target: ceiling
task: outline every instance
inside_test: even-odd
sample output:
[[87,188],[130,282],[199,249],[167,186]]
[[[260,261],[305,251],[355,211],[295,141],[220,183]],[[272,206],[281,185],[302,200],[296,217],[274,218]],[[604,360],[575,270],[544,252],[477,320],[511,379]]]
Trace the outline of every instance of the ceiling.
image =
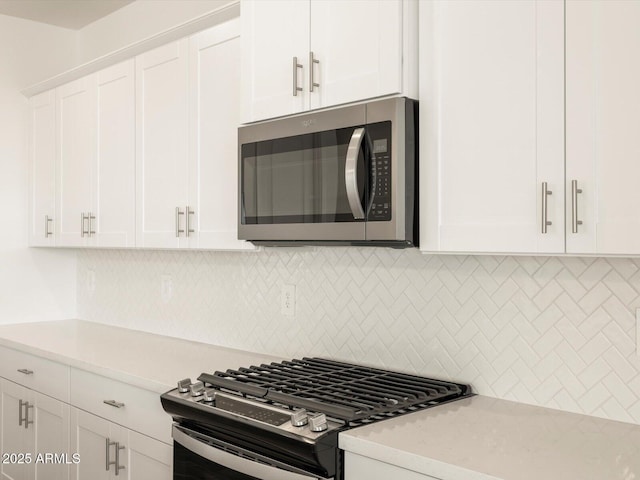
[[0,0],[0,14],[18,17],[71,29],[77,30],[133,2],[135,0]]

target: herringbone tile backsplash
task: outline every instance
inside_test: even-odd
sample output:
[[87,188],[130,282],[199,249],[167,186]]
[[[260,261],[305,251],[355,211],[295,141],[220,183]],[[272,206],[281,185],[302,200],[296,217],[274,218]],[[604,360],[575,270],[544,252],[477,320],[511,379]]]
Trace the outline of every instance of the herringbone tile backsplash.
[[[377,248],[304,248],[241,253],[91,250],[79,253],[78,308],[81,319],[277,355],[284,358],[321,355],[471,383],[477,393],[640,424],[640,357],[636,353],[635,309],[640,307],[640,259],[420,255],[416,250],[399,251]],[[281,292],[284,284],[296,285],[296,308],[294,317],[281,315]]]

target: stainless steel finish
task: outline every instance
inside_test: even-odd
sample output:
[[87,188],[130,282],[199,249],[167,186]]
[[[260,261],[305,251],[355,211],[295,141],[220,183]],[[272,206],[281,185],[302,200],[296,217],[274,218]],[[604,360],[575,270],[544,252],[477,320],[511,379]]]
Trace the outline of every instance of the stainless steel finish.
[[207,403],[211,403],[215,400],[216,394],[216,390],[212,389],[208,389],[203,392],[203,398],[202,400]]
[[88,236],[90,237],[96,233],[93,229],[92,224],[92,220],[96,220],[94,219],[96,218],[90,211],[87,216],[88,222]]
[[124,403],[118,402],[114,400],[104,400],[103,403],[116,408],[122,408],[126,405]]
[[552,222],[548,220],[548,196],[552,195],[552,191],[548,190],[548,186],[547,182],[542,182],[542,219],[541,226],[542,224],[541,230],[542,234],[546,234],[548,231],[548,226],[552,225]]
[[190,237],[190,233],[194,233],[194,229],[190,229],[190,216],[194,214],[196,212],[193,210],[191,210],[189,206],[186,206],[185,209],[186,214],[185,215],[185,220],[186,222],[185,227],[186,237]]
[[365,134],[365,128],[357,128],[354,131],[350,140],[346,156],[345,171],[344,175],[347,195],[351,211],[355,219],[365,219],[365,214],[360,199],[360,194],[357,181],[357,163],[362,144]]
[[303,91],[303,88],[298,86],[298,69],[302,69],[303,67],[302,65],[298,63],[298,59],[297,57],[293,57],[293,96],[297,96],[299,91]]
[[23,402],[20,398],[19,400],[19,416],[18,418],[19,422],[19,426],[22,426],[24,421],[22,414],[23,406],[28,402]]
[[180,216],[185,214],[181,211],[179,207],[176,207],[175,214],[176,215],[175,219],[176,237],[178,237],[179,239],[180,234],[185,232],[184,230],[180,229]]
[[180,380],[178,383],[178,391],[181,393],[187,393],[191,390],[189,388],[191,384],[192,383],[190,378],[185,378],[187,379]]
[[84,237],[87,232],[85,230],[85,221],[86,217],[84,213],[85,212],[81,212],[81,237]]
[[106,471],[109,471],[111,465],[116,465],[116,461],[110,461],[110,447],[118,444],[115,442],[111,442],[109,437],[105,439],[106,451],[106,456],[105,454],[106,462]]
[[198,381],[196,382],[190,386],[191,396],[194,397],[202,396],[204,394],[205,386],[204,388],[204,383],[202,381]]
[[[219,447],[197,440],[202,435],[180,426],[174,425],[172,432],[174,441],[196,454],[212,462],[238,473],[263,480],[334,480],[330,478],[319,477],[300,470],[292,471],[293,467],[286,468],[284,464],[281,469],[274,465],[280,464],[271,459],[230,444],[216,440],[220,445]],[[231,453],[225,448],[228,444],[230,451],[237,451],[238,455]]]
[[48,215],[45,215],[45,238],[47,238],[51,235],[53,234],[53,233],[49,231],[49,223],[53,221]]
[[121,446],[119,442],[115,442],[115,469],[116,467],[115,475],[117,476],[119,475],[119,471],[125,469],[125,467],[120,465],[120,450],[126,449],[125,448],[125,446]]
[[291,414],[291,424],[296,427],[300,427],[304,426],[308,424],[308,420],[307,411],[304,409],[300,409]]
[[577,180],[572,180],[571,184],[572,192],[572,233],[578,233],[578,226],[584,223],[578,219],[578,194],[584,193],[582,189],[578,188]]
[[313,416],[309,417],[309,422],[310,430],[314,432],[319,432],[324,431],[328,429],[326,415],[322,413]]
[[320,85],[321,84],[315,82],[314,79],[314,64],[318,64],[319,66],[320,61],[314,58],[314,53],[310,50],[309,57],[309,62],[310,74],[309,79],[310,77],[309,88],[310,92],[314,92],[314,87],[319,87]]
[[18,369],[17,371],[20,373],[27,375],[31,375],[35,372],[34,371],[27,369]]
[[29,420],[29,410],[34,408],[33,404],[32,406],[28,401],[24,402],[25,412],[24,421],[25,429],[28,429],[28,425],[33,424],[33,420]]

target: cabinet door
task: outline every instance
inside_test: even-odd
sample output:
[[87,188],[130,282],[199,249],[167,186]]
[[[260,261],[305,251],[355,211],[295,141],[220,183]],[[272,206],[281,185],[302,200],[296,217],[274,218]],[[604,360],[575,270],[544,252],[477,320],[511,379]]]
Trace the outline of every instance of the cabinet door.
[[[188,39],[172,43],[136,57],[136,175],[137,181],[136,198],[137,220],[136,245],[140,247],[164,248],[179,247],[182,242],[186,246],[186,238],[182,232],[178,238],[177,229],[184,229],[184,208],[187,204],[188,174],[188,74],[187,63]],[[180,208],[182,215],[177,215],[176,208]]]
[[88,236],[82,236],[82,225],[81,214],[91,212],[92,166],[95,162],[96,152],[96,112],[95,73],[58,88],[56,92],[57,100],[58,136],[57,173],[57,209],[55,227],[58,246],[81,246],[87,244]]
[[91,222],[96,234],[91,240],[96,246],[111,247],[135,247],[135,99],[134,60],[128,60],[97,73],[97,127],[98,137],[97,159],[94,171],[92,211],[96,218]]
[[[1,412],[1,421],[2,427],[0,434],[2,437],[0,442],[2,454],[25,454],[29,446],[28,441],[29,430],[25,428],[24,423],[20,425],[19,419],[23,418],[25,407],[20,403],[29,400],[29,390],[14,383],[0,378]],[[23,480],[26,476],[26,464],[15,461],[0,462],[0,478],[3,480]],[[29,413],[31,420],[33,411],[31,409]],[[28,428],[33,428],[30,424]]]
[[[563,197],[564,177],[563,46],[563,2],[526,0],[511,2],[483,1],[439,1],[420,6],[421,31],[433,31],[421,38],[420,68],[421,128],[421,241],[423,250],[459,252],[564,252],[564,212]],[[547,204],[548,233],[542,233],[543,202]],[[552,195],[542,195],[543,181]]]
[[[56,139],[55,89],[30,98],[30,163],[31,167],[30,176],[30,211],[29,246],[55,246],[55,238],[53,232],[55,217],[55,177]],[[52,220],[47,222],[47,218]]]
[[[28,466],[30,472],[29,477],[39,480],[67,480],[69,476],[69,466],[67,462],[73,461],[70,449],[69,421],[70,421],[69,405],[60,401],[36,392],[32,392],[35,400],[34,415],[34,429],[31,434],[33,446],[32,452],[35,459],[40,460],[37,456],[41,455],[45,462],[36,461]],[[47,459],[46,454],[54,454],[53,459]]]
[[171,446],[159,441],[130,430],[127,433],[126,456],[126,464],[120,463],[125,466],[126,477],[130,480],[171,480],[173,477],[172,464],[173,450]]
[[[313,80],[320,85],[314,88],[310,96],[311,108],[317,108],[402,92],[402,18],[403,2],[398,0],[312,0],[310,10],[310,49],[319,63],[312,65],[308,63],[308,69],[313,69]],[[311,89],[311,78],[304,88]]]
[[[567,253],[640,254],[640,190],[637,185],[640,172],[640,63],[640,3],[624,1],[588,2],[568,0],[566,7],[566,90],[567,94],[566,155],[567,191]],[[574,218],[574,201],[578,217]],[[581,193],[573,192],[574,188],[581,189]]]
[[[108,471],[106,467],[107,459],[107,442],[111,440],[110,422],[101,418],[72,407],[71,414],[71,447],[70,451],[79,454],[81,461],[77,464],[71,466],[70,479],[75,480],[83,480],[87,479],[106,480],[111,478],[110,474],[115,467],[111,464]],[[114,459],[113,445],[109,450],[110,460]]]
[[239,123],[240,75],[240,51],[239,20],[236,19],[201,33],[190,38],[190,45],[191,139],[189,204],[195,212],[190,217],[190,226],[194,231],[190,236],[190,247],[212,249],[252,249],[252,244],[237,239],[238,209],[238,162],[237,129]]
[[[242,122],[244,123],[296,113],[308,108],[308,94],[309,18],[310,0],[276,0],[267,2],[260,0],[242,0],[241,6],[242,42]],[[294,77],[301,90],[294,95]],[[295,56],[301,68],[296,68],[293,60]]]

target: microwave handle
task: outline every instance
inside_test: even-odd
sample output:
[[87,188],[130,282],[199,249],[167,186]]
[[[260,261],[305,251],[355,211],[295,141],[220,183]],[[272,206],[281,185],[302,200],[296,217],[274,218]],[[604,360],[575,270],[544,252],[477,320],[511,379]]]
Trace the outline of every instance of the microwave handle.
[[353,133],[348,146],[345,165],[345,183],[347,196],[351,211],[355,219],[365,219],[365,214],[360,199],[360,194],[357,181],[357,171],[358,157],[365,134],[365,128],[356,128]]

